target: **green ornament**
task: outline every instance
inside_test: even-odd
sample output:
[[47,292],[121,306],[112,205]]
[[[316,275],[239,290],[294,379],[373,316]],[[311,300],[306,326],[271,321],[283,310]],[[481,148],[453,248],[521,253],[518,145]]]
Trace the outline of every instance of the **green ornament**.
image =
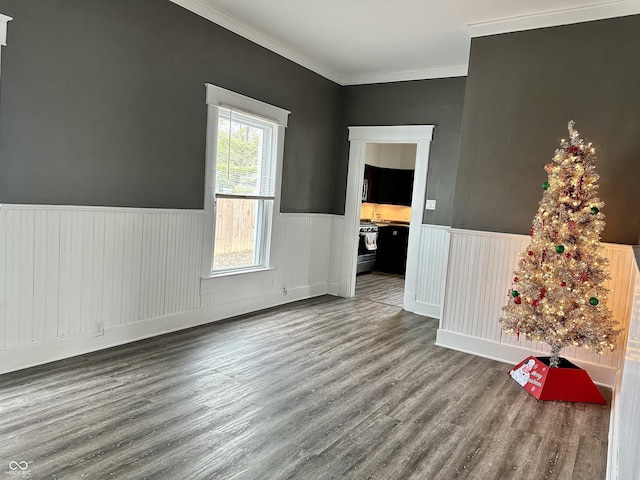
[[595,206],[591,208],[591,214],[593,215],[597,215],[599,213],[599,209]]
[[542,188],[545,190],[548,190],[550,186],[549,182],[545,182],[542,184]]
[[565,247],[563,245],[559,245],[555,247],[555,251],[559,254],[561,254],[565,251]]
[[520,295],[518,291],[517,290],[513,290],[511,293],[512,296],[514,297],[518,297]]
[[599,304],[599,300],[595,297],[591,297],[589,300],[590,305],[595,306]]

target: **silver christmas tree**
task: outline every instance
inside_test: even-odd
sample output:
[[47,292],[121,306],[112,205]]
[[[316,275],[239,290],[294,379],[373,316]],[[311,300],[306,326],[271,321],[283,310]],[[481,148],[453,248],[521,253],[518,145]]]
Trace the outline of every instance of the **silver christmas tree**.
[[526,251],[522,253],[509,295],[509,303],[503,308],[505,315],[500,320],[502,328],[507,334],[522,335],[531,340],[543,341],[551,346],[550,367],[558,367],[561,348],[568,346],[581,346],[600,354],[615,347],[615,338],[621,332],[607,305],[608,290],[602,285],[608,278],[608,261],[601,252],[600,237],[605,224],[602,209],[604,204],[597,196],[599,176],[596,172],[596,155],[591,143],[585,144],[570,121],[569,126],[569,141],[561,140],[561,148],[556,150],[552,163],[544,166],[549,178],[542,186],[544,191],[531,231],[531,241]]

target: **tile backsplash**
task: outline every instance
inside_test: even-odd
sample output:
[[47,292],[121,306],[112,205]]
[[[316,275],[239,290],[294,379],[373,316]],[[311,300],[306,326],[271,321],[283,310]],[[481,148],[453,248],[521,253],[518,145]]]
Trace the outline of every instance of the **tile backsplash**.
[[361,211],[360,218],[363,220],[390,221],[410,222],[411,216],[411,207],[398,205],[379,204],[367,203],[361,203]]

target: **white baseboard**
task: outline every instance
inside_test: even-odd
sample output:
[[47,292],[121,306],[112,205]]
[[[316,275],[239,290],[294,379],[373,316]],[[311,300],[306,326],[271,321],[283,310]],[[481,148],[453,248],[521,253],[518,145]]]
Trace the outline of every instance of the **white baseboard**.
[[189,310],[175,314],[104,328],[104,335],[96,336],[91,332],[40,342],[0,350],[0,374],[11,372],[124,344],[209,323],[244,314],[316,296],[327,294],[327,283],[289,289],[286,296],[279,292],[214,306]]
[[328,292],[326,292],[330,295],[339,296],[340,294],[340,284],[338,283],[333,282],[328,284]]
[[220,303],[208,308],[213,309],[212,314],[212,321],[222,320],[236,316],[245,314],[304,299],[327,294],[327,284],[323,283],[309,286],[290,288],[285,296],[280,292],[274,292],[259,296],[255,296],[227,303]]
[[606,472],[606,480],[618,480],[618,463],[619,447],[618,443],[619,437],[620,408],[618,398],[618,391],[619,383],[617,383],[617,387],[613,388],[612,395],[611,407],[609,424],[608,443],[607,465]]
[[[535,351],[512,345],[502,344],[491,340],[479,338],[442,329],[438,329],[435,345],[514,365],[518,363],[528,356],[549,356],[546,352]],[[569,358],[574,363],[587,371],[593,382],[599,385],[613,388],[615,384],[617,369],[612,367],[590,363]]]
[[422,316],[426,316],[432,318],[441,319],[442,315],[442,306],[419,301],[416,300],[416,293],[404,291],[404,309]]
[[410,312],[417,313],[416,310],[416,301],[415,303],[416,294],[405,290],[403,297],[403,306],[404,310],[406,310]]
[[416,301],[415,306],[414,313],[425,316],[433,318],[440,320],[442,317],[442,306],[418,301]]

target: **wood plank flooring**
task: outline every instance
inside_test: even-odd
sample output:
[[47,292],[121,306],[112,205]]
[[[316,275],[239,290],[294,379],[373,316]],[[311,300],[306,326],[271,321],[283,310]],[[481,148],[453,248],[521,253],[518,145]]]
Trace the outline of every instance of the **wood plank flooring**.
[[[0,376],[0,478],[67,479],[408,479],[580,479],[596,480],[605,478],[609,406],[537,401],[507,376],[507,365],[433,346],[438,321],[405,312],[397,307],[358,298],[342,299],[326,296],[43,366]],[[11,471],[9,462],[28,462],[25,472]]]
[[404,299],[404,284],[405,280],[403,275],[390,274],[375,271],[356,276],[356,283],[355,296],[358,298],[394,306],[402,308]]

